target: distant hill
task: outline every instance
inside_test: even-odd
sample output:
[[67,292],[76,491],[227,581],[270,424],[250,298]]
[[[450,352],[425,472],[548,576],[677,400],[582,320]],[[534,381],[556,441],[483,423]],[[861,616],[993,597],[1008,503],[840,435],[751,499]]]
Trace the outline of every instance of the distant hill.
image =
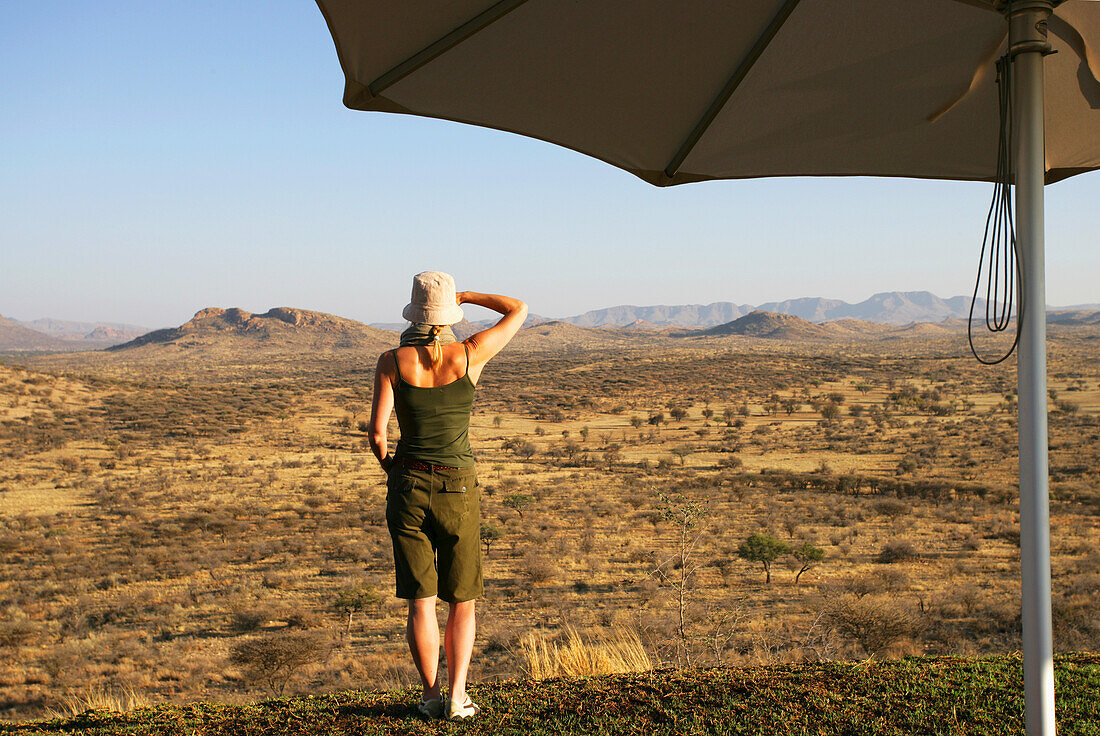
[[149,332],[151,328],[125,323],[97,322],[82,322],[44,318],[31,321],[17,321],[25,327],[53,337],[68,341],[115,344],[127,341]]
[[[927,291],[903,292],[880,292],[859,303],[852,304],[839,300],[815,298],[789,300],[759,305],[756,309],[798,316],[814,322],[823,322],[849,318],[896,325],[903,325],[915,322],[938,322],[949,317],[966,317],[970,307],[970,297],[962,296],[943,299]],[[984,309],[984,300],[979,300],[977,308]]]
[[1049,324],[1072,325],[1096,325],[1100,324],[1100,311],[1080,310],[1056,312],[1048,312],[1047,319]]
[[[712,327],[727,323],[756,311],[785,314],[818,323],[852,319],[896,325],[904,325],[914,322],[939,322],[948,317],[965,318],[969,311],[971,297],[963,296],[942,299],[926,291],[912,292],[882,292],[854,305],[838,299],[810,297],[754,305],[723,302],[701,305],[620,306],[591,311],[561,320],[577,325],[595,327],[626,326],[641,322],[657,326]],[[978,308],[984,310],[984,301],[979,299]]]
[[584,328],[562,321],[548,321],[520,330],[510,345],[513,349],[530,350],[554,349],[565,347],[593,347],[599,345],[634,344],[636,332],[631,330]]
[[73,350],[72,345],[65,341],[42,333],[26,327],[17,321],[0,316],[0,352],[60,351]]
[[796,316],[758,310],[730,322],[705,330],[701,334],[712,336],[736,335],[759,338],[797,340],[824,340],[830,337],[830,331],[820,325],[815,324]]
[[263,314],[254,314],[239,308],[226,309],[211,307],[198,311],[191,320],[178,327],[153,331],[125,343],[107,349],[113,352],[130,351],[148,346],[173,345],[183,347],[242,347],[246,344],[270,350],[356,349],[371,352],[379,352],[396,344],[396,335],[355,321],[320,312],[287,307],[274,308]]
[[564,318],[560,320],[582,327],[628,326],[640,322],[656,325],[669,325],[687,327],[711,326],[722,324],[747,314],[752,311],[751,305],[739,305],[729,302],[719,302],[705,305],[649,306],[625,305],[590,311],[576,316]]

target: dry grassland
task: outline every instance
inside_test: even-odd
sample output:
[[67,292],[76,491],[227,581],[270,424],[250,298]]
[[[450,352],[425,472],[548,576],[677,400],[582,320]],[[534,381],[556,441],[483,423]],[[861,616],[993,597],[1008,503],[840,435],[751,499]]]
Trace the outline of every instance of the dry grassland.
[[[986,654],[1019,649],[1019,571],[1014,370],[975,365],[953,339],[832,346],[779,344],[745,339],[675,340],[638,337],[614,345],[509,351],[485,370],[471,427],[489,536],[473,680],[515,676],[527,667],[521,649],[570,642],[567,631],[599,641],[635,632],[655,664],[701,665],[838,659],[917,653]],[[369,410],[373,356],[286,356],[283,360],[211,363],[198,356],[168,364],[97,354],[0,366],[0,715],[31,718],[86,692],[132,692],[148,701],[245,700],[263,693],[406,685],[416,679],[403,647],[404,607],[392,594],[392,554],[384,519],[385,485],[358,426]],[[1050,341],[1051,504],[1055,639],[1058,650],[1100,650],[1100,362],[1094,334],[1065,331]],[[768,534],[792,548],[821,549],[822,560],[777,555],[766,584],[764,565],[738,552],[753,534]],[[266,677],[246,658],[248,641],[288,656],[285,679]]]

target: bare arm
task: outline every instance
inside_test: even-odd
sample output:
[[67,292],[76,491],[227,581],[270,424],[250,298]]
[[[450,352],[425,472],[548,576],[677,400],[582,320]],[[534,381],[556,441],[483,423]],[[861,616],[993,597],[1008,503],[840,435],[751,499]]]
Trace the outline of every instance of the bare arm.
[[375,373],[374,388],[368,438],[372,450],[383,470],[388,472],[389,468],[387,437],[389,419],[394,406],[394,379],[396,372],[392,352],[386,352],[379,357]]
[[518,299],[500,295],[465,291],[457,294],[458,304],[467,303],[483,306],[504,315],[495,325],[470,337],[465,341],[469,350],[471,368],[479,375],[481,367],[500,351],[515,335],[522,326],[527,316],[528,310],[526,303]]

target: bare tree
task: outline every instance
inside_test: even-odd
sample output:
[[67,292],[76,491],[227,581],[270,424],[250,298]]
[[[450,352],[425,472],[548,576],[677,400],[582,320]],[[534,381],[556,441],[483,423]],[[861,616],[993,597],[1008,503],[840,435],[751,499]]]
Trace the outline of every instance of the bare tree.
[[677,616],[677,632],[681,658],[685,659],[690,656],[688,641],[686,614],[690,596],[695,589],[695,574],[703,565],[703,561],[696,556],[696,549],[706,530],[706,525],[700,522],[705,519],[708,510],[705,503],[688,501],[679,493],[668,495],[661,493],[658,507],[660,518],[672,527],[676,538],[675,545],[676,553],[656,566],[654,574],[663,585],[671,589],[675,597]]
[[243,641],[234,646],[231,652],[230,661],[242,667],[252,679],[261,681],[273,696],[281,696],[293,674],[302,667],[320,660],[323,655],[320,636],[314,633],[302,632],[286,632]]

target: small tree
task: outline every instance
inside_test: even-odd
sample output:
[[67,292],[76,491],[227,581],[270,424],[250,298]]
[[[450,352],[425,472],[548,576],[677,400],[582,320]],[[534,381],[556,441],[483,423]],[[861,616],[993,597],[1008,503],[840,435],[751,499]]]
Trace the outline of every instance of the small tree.
[[242,667],[251,678],[261,681],[274,696],[281,696],[293,674],[303,666],[318,661],[322,655],[321,639],[317,634],[302,632],[286,632],[240,642],[231,650],[230,661]]
[[682,650],[686,654],[688,650],[686,626],[686,610],[689,597],[694,589],[695,573],[703,565],[696,557],[696,548],[705,531],[705,525],[700,529],[700,522],[706,518],[708,509],[705,503],[687,501],[681,494],[667,495],[661,493],[658,508],[660,519],[672,525],[676,536],[676,547],[677,553],[657,566],[653,572],[663,584],[672,589],[676,596],[678,620],[677,630]]
[[792,397],[784,399],[781,403],[784,410],[788,416],[789,416],[798,411],[802,408],[802,402]]
[[519,515],[522,521],[523,516],[523,509],[530,505],[533,501],[532,497],[526,494],[520,493],[511,493],[503,499],[503,505],[513,510]]
[[671,452],[679,458],[682,466],[685,464],[685,458],[692,453],[692,447],[685,445],[674,447]]
[[766,584],[770,584],[770,572],[772,563],[781,556],[791,551],[787,543],[778,539],[769,533],[758,533],[750,536],[738,549],[738,555],[742,558],[751,562],[759,562],[763,565],[766,575]]
[[373,587],[369,586],[356,585],[338,589],[331,607],[339,612],[347,615],[345,635],[349,634],[353,621],[353,617],[355,613],[371,608],[380,603],[381,597]]
[[801,566],[795,578],[795,584],[798,584],[800,576],[816,564],[824,559],[824,549],[813,546],[808,542],[804,542],[803,544],[791,550],[791,554]]
[[491,522],[483,522],[480,528],[480,539],[485,548],[486,555],[488,555],[492,543],[502,538],[503,534],[500,528]]
[[683,421],[686,417],[688,413],[686,409],[682,407],[675,407],[670,410],[670,414],[674,420],[679,421]]

